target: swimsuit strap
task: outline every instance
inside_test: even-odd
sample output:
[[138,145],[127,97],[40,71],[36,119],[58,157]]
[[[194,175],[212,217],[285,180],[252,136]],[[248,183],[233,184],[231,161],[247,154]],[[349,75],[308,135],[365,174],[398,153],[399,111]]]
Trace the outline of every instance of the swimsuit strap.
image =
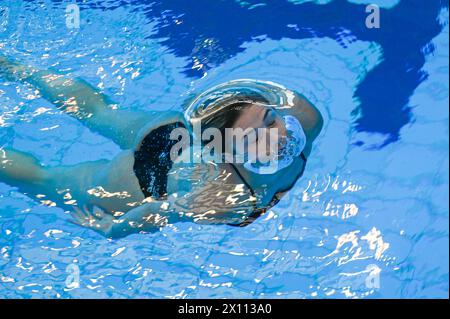
[[[253,203],[254,209],[245,220],[240,223],[236,224],[226,224],[230,226],[243,227],[249,225],[266,212],[268,209],[267,207],[261,208],[257,208],[256,203]],[[293,184],[284,190],[277,192],[269,203],[268,207],[272,207],[277,204],[280,200],[282,196],[281,194],[287,191],[292,188],[297,180],[303,175],[306,165],[307,159],[303,152],[300,155],[304,162],[304,164],[301,171],[298,175]],[[244,183],[249,189],[252,195],[252,196],[256,198],[254,191],[233,164],[230,164]]]

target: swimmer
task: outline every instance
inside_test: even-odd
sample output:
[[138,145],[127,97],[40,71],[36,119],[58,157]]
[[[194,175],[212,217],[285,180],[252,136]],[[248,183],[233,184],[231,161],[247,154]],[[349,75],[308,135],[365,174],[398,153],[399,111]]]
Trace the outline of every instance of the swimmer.
[[[30,197],[55,204],[71,213],[74,223],[90,228],[109,238],[120,238],[134,233],[153,232],[168,224],[183,221],[189,221],[204,224],[224,224],[232,226],[246,226],[275,205],[302,175],[315,138],[319,135],[323,124],[321,113],[303,96],[272,82],[252,80],[234,80],[214,87],[186,102],[184,111],[151,112],[122,110],[111,100],[83,80],[70,78],[56,71],[42,70],[24,65],[0,55],[0,77],[8,81],[23,82],[36,88],[42,96],[64,112],[78,120],[91,130],[111,139],[123,150],[111,160],[98,160],[70,166],[45,167],[33,155],[4,146],[0,146],[0,181],[15,187]],[[177,129],[184,129],[195,139],[193,127],[200,123],[201,133],[212,127],[224,133],[229,128],[251,129],[268,128],[277,128],[278,154],[270,161],[277,169],[269,170],[253,161],[239,162],[194,162],[185,159],[196,153],[194,142],[177,152],[176,160],[171,159],[172,150],[179,141],[171,138],[171,132]],[[247,140],[248,149],[256,147],[259,137],[253,140]],[[224,150],[229,146],[225,139]]]

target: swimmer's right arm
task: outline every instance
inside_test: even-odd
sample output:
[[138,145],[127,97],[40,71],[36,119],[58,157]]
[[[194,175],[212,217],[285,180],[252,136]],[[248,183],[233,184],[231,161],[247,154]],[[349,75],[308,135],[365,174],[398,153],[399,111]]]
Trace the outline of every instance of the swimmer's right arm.
[[51,70],[41,70],[18,62],[0,54],[0,76],[10,81],[19,81],[29,83],[39,91],[43,98],[47,100],[63,111],[86,123],[87,126],[116,141],[124,150],[133,147],[138,130],[155,117],[144,111],[133,111],[120,109],[110,98],[103,94],[96,88],[80,78],[73,78],[59,72]]
[[65,111],[74,113],[79,112],[83,114],[84,108],[100,108],[108,105],[107,97],[102,94],[96,89],[86,82],[80,79],[74,79],[55,71],[45,70],[40,70],[31,66],[25,65],[1,55],[0,56],[0,74],[10,81],[23,81],[31,84],[39,90],[43,97]]

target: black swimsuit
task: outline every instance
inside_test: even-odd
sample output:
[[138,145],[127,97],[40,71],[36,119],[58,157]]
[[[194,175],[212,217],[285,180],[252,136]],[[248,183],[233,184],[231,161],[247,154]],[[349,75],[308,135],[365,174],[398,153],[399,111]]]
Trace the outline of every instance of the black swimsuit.
[[133,169],[137,177],[142,191],[145,197],[151,197],[157,199],[163,199],[167,198],[167,187],[168,173],[172,166],[172,162],[170,158],[170,149],[179,141],[170,139],[170,134],[173,129],[185,126],[180,122],[176,122],[159,127],[151,131],[143,140],[138,150],[135,151],[134,156],[135,160]]
[[[135,160],[133,168],[135,174],[139,182],[140,187],[145,197],[151,197],[157,199],[167,199],[167,188],[168,174],[172,166],[172,162],[170,158],[170,149],[179,141],[170,139],[170,133],[173,129],[186,126],[180,122],[176,122],[159,127],[151,131],[143,140],[138,150],[135,151],[134,156]],[[292,188],[297,180],[303,175],[307,160],[303,152],[300,155],[304,162],[302,169],[292,185],[281,191],[275,194],[268,206],[263,208],[258,208],[255,202],[253,210],[245,220],[238,224],[227,224],[231,226],[242,227],[250,224],[267,211],[268,208],[273,206],[278,203],[281,198],[280,194],[285,192]],[[251,187],[242,176],[235,166],[231,165],[246,186],[250,191],[252,196],[256,197],[255,193]]]

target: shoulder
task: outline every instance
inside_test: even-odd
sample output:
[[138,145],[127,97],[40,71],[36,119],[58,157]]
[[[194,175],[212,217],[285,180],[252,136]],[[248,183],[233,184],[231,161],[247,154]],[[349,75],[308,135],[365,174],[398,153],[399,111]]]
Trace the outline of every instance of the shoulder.
[[[154,115],[153,119],[139,131],[136,137],[134,144],[134,149],[139,149],[141,145],[145,138],[149,136],[153,131],[157,129],[171,124],[180,123],[181,126],[188,127],[185,119],[184,114],[178,111],[165,111]],[[166,132],[169,134],[171,132]]]
[[319,110],[304,96],[296,92],[295,94],[293,111],[294,115],[298,118],[304,129],[306,134],[311,138],[314,139],[318,136],[323,126],[323,118]]
[[295,116],[301,124],[307,138],[307,144],[305,148],[305,153],[308,157],[313,142],[321,132],[323,125],[323,118],[320,112],[306,97],[301,94],[297,92],[294,92],[293,106],[289,108],[285,108],[280,110],[280,112],[283,116],[288,115]]

